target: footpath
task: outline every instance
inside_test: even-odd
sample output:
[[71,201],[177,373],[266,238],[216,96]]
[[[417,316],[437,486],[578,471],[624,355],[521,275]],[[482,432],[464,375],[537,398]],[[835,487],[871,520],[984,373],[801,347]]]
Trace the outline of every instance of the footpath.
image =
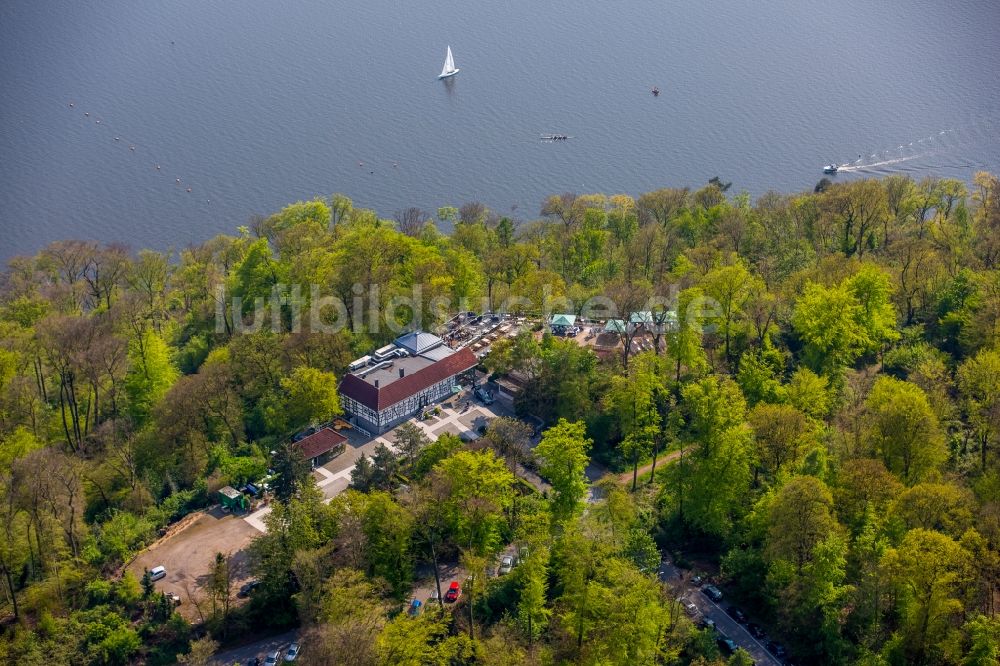
[[[682,451],[674,451],[658,458],[656,462],[657,468],[659,468],[675,461],[680,458]],[[620,483],[626,483],[631,484],[633,477],[633,471],[629,470],[630,471],[619,474],[618,479]],[[653,467],[652,462],[638,468],[638,476],[640,479],[645,475],[650,473]]]

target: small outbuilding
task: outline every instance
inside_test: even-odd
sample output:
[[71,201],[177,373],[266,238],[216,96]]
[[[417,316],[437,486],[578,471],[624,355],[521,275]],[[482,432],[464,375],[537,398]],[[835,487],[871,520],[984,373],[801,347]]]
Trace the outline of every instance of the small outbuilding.
[[346,451],[347,438],[330,427],[325,427],[292,444],[302,455],[304,459],[308,460],[313,468],[323,465],[334,457]]
[[232,511],[244,511],[249,510],[249,500],[244,494],[229,486],[225,486],[218,491],[221,505],[225,508]]

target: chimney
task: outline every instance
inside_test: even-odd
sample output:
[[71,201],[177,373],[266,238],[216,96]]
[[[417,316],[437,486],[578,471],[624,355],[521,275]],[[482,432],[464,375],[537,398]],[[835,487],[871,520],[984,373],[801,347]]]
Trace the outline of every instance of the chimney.
[[379,381],[380,380],[376,379],[374,381],[374,388],[377,389],[379,388]]
[[399,367],[399,377],[402,378],[404,377],[405,373],[405,369],[401,367],[400,369]]

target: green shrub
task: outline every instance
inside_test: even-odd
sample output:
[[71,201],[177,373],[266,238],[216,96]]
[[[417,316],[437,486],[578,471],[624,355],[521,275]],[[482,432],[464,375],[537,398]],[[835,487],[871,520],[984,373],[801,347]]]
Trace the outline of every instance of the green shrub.
[[93,606],[107,603],[111,597],[112,591],[112,586],[110,582],[102,579],[98,579],[92,581],[87,584],[85,589],[88,601],[88,605]]
[[209,500],[206,481],[199,479],[191,489],[174,493],[163,500],[158,506],[147,513],[147,517],[158,527],[166,526],[195,511],[209,505]]
[[109,519],[96,528],[97,536],[97,547],[103,564],[115,565],[127,561],[132,554],[140,549],[155,537],[156,524],[146,517],[139,517],[131,513],[118,511]]

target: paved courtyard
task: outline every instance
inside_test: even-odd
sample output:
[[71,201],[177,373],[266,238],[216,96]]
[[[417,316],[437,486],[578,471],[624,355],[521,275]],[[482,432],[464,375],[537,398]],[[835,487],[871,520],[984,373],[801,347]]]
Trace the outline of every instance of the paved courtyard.
[[[500,416],[513,416],[513,410],[509,401],[500,397],[487,407],[474,399],[470,389],[466,389],[461,393],[428,409],[440,408],[440,414],[424,420],[415,417],[409,421],[417,426],[433,441],[446,432],[471,440],[479,436],[479,429],[486,426],[491,419]],[[348,437],[347,450],[313,472],[318,487],[323,491],[327,503],[348,488],[354,466],[362,454],[371,457],[380,443],[395,451],[395,429],[379,436],[371,437],[357,430],[344,429],[339,432]],[[270,511],[270,507],[266,506],[244,517],[245,521],[260,532],[267,531],[263,519]]]

